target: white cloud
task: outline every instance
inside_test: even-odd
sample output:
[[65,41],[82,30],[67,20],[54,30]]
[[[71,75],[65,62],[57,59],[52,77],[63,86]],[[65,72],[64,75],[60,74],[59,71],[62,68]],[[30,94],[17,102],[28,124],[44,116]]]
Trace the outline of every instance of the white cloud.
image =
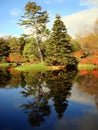
[[22,11],[20,10],[22,9],[16,8],[12,9],[10,12],[11,16],[19,16],[17,15],[21,14]]
[[71,36],[76,37],[74,36],[78,33],[87,33],[91,31],[92,31],[92,29],[96,20],[97,18],[98,20],[98,8],[94,8],[92,9],[86,10],[73,14],[68,16],[64,16],[62,19],[62,20],[65,24],[68,30],[68,32]]
[[98,7],[98,0],[80,0],[80,5],[83,6],[93,6]]
[[0,33],[0,37],[2,37],[6,39],[10,37],[14,37],[15,35],[8,34],[4,33]]

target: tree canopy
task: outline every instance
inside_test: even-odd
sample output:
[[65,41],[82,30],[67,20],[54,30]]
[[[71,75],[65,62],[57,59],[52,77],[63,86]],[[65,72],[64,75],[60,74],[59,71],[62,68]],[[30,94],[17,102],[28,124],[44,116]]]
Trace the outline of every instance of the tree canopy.
[[46,62],[48,62],[48,64],[53,65],[51,64],[56,65],[65,65],[67,61],[67,58],[72,51],[72,46],[70,42],[70,37],[67,33],[67,30],[64,24],[61,20],[60,16],[58,15],[56,15],[54,23],[52,29],[52,33],[49,40],[48,41],[46,53]]
[[22,15],[22,19],[24,20],[20,20],[20,26],[24,26],[30,28],[30,29],[32,32],[32,34],[36,41],[36,44],[39,56],[39,60],[42,61],[43,61],[43,56],[41,48],[41,44],[40,46],[42,38],[42,37],[47,35],[49,32],[47,28],[46,30],[46,26],[47,22],[49,22],[48,18],[48,14],[47,11],[42,11],[42,10],[41,6],[38,5],[34,2],[28,2],[25,6],[25,12],[23,17]]

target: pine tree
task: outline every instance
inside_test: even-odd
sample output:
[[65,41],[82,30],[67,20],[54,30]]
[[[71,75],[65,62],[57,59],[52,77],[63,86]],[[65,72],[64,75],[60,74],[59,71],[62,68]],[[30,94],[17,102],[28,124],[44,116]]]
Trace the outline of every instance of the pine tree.
[[47,36],[49,34],[49,30],[47,28],[46,30],[46,25],[49,21],[48,19],[48,15],[47,11],[42,11],[42,10],[41,6],[37,5],[36,2],[31,2],[29,1],[25,6],[25,12],[23,16],[22,17],[22,21],[21,19],[19,25],[21,26],[25,26],[27,28],[31,29],[32,32],[31,37],[33,34],[33,38],[35,38],[36,42],[37,49],[39,56],[39,60],[42,61],[44,60],[43,57],[41,46],[41,42],[43,37]]
[[65,65],[68,61],[68,57],[72,51],[72,46],[70,42],[70,37],[67,33],[67,30],[64,24],[61,20],[60,16],[58,15],[56,15],[56,20],[54,22],[52,29],[52,33],[50,39],[48,41],[46,52],[46,62],[50,65]]

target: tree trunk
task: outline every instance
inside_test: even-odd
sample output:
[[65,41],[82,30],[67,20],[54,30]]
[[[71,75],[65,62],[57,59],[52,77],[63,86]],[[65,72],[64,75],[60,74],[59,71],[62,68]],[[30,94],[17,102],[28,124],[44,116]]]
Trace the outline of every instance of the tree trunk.
[[36,42],[38,50],[39,58],[40,56],[40,61],[43,62],[44,60],[43,61],[43,57],[39,43],[38,37],[37,39],[36,37]]

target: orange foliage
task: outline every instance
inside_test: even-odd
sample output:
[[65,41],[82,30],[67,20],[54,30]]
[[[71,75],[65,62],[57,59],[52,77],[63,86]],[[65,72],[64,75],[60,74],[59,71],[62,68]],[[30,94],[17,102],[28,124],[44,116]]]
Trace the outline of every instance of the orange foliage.
[[73,53],[73,57],[74,56],[78,58],[82,56],[83,56],[83,51],[81,50],[78,51]]
[[82,70],[79,72],[79,76],[82,76],[88,74],[90,72],[87,70]]
[[98,56],[97,58],[95,57],[93,57],[91,60],[91,63],[98,65]]
[[98,52],[94,53],[94,54],[89,56],[85,58],[80,59],[80,63],[83,64],[94,64],[98,65]]
[[92,70],[91,72],[94,76],[94,77],[98,78],[98,70]]
[[95,78],[98,78],[98,70],[94,70],[90,71],[86,70],[82,70],[79,72],[79,76],[83,76],[88,74],[92,74]]
[[10,57],[6,57],[6,60],[9,61],[10,61]]
[[86,58],[84,58],[80,60],[80,63],[85,64],[87,64],[91,62]]
[[22,62],[23,60],[22,54],[21,56],[19,53],[11,53],[9,56],[10,61],[13,62]]

